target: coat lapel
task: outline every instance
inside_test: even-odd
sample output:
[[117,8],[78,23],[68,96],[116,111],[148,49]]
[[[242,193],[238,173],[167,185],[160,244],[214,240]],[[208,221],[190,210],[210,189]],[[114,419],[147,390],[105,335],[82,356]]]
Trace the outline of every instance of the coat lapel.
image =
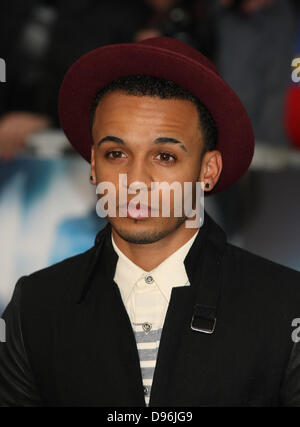
[[[179,395],[182,390],[194,392],[192,383],[185,384],[185,379],[182,375],[195,356],[192,351],[192,342],[197,335],[197,340],[202,339],[207,341],[208,337],[207,331],[212,335],[217,325],[217,311],[221,287],[221,260],[226,242],[225,234],[213,221],[206,213],[204,223],[184,262],[191,286],[177,287],[173,288],[166,316],[161,338],[153,381],[150,402],[150,406],[169,406],[173,404],[178,404],[178,399],[183,401],[184,397]],[[175,384],[180,384],[180,390],[176,390]]]
[[64,315],[64,325],[62,325],[62,336],[60,340],[60,355],[64,358],[63,367],[59,375],[65,378],[65,392],[62,400],[68,399],[70,405],[89,406],[145,406],[141,373],[137,348],[134,333],[118,287],[113,279],[118,257],[112,247],[110,235],[111,230],[109,224],[100,233],[97,238],[94,255],[88,270],[85,274],[86,280],[70,309],[70,312]]

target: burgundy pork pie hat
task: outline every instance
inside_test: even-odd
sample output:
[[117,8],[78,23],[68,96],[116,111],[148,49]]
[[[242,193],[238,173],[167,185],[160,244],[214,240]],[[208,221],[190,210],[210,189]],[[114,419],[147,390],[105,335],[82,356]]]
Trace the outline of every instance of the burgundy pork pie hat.
[[198,51],[183,42],[167,37],[155,37],[137,43],[115,44],[98,48],[84,55],[75,62],[66,73],[60,89],[58,110],[61,125],[68,139],[77,151],[89,162],[91,161],[91,149],[93,142],[90,130],[90,112],[96,93],[102,88],[117,78],[132,75],[148,75],[169,80],[188,90],[198,98],[210,112],[215,121],[218,131],[218,141],[216,149],[221,152],[223,161],[223,168],[218,182],[210,194],[225,190],[240,178],[247,170],[253,157],[254,149],[254,135],[250,120],[245,109],[237,96],[227,83],[222,79],[214,65]]

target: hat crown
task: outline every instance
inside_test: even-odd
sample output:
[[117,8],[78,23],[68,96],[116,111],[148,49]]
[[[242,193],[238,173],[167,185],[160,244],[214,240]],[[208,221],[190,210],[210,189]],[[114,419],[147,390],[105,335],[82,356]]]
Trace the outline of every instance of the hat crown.
[[173,53],[182,55],[196,61],[201,64],[208,68],[216,74],[219,75],[218,71],[214,64],[205,56],[201,52],[187,44],[181,41],[174,38],[166,37],[154,37],[152,38],[146,39],[137,43],[138,44],[148,45],[170,51]]

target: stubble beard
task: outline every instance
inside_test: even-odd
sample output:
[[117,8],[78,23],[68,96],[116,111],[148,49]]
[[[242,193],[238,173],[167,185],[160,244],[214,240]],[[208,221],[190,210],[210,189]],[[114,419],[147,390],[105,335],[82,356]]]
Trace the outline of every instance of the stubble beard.
[[162,239],[172,233],[185,223],[186,217],[179,217],[176,222],[169,227],[163,230],[145,230],[147,231],[130,230],[130,231],[122,229],[122,227],[116,227],[115,225],[111,224],[114,229],[119,236],[126,241],[130,243],[141,244],[148,244],[156,242]]
[[[162,239],[175,231],[184,224],[187,219],[185,215],[177,218],[176,217],[177,221],[173,223],[168,227],[162,230],[153,229],[153,230],[140,231],[136,229],[128,231],[129,230],[122,229],[122,227],[116,227],[112,222],[111,225],[112,227],[119,236],[126,241],[130,243],[141,244],[148,244],[156,242]],[[196,202],[196,184],[197,180],[193,181],[192,198],[192,206],[195,210]],[[132,221],[136,222],[139,220],[134,220]]]

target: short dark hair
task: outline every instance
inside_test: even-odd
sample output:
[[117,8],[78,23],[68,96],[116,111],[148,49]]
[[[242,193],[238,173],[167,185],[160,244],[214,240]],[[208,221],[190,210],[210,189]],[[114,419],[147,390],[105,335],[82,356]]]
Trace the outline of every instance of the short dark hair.
[[90,120],[90,127],[92,130],[96,108],[103,97],[108,93],[119,91],[130,95],[139,96],[147,96],[158,97],[162,99],[179,99],[191,101],[197,108],[199,115],[200,127],[203,133],[204,139],[204,152],[214,150],[217,144],[218,134],[217,127],[213,118],[209,111],[195,95],[178,85],[172,81],[156,77],[145,75],[131,75],[116,79],[100,90],[96,95],[91,109]]

